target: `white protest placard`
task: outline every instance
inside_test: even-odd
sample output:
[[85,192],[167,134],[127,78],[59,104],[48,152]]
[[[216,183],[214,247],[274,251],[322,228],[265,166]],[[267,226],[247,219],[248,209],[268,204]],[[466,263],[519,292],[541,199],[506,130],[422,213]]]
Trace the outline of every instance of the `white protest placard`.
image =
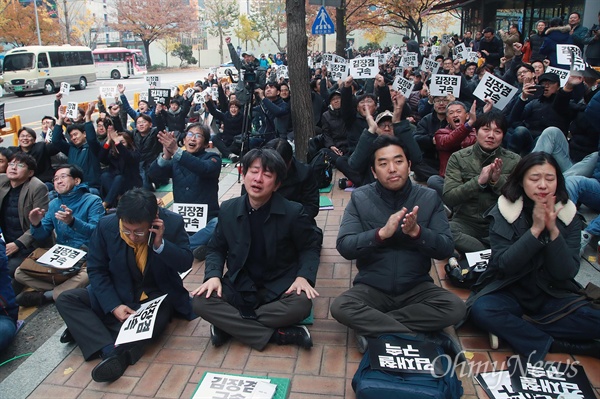
[[65,82],[61,82],[59,92],[60,93],[65,96],[67,96],[70,94],[70,90],[71,86],[69,83]]
[[477,55],[477,52],[472,51],[471,48],[467,48],[467,54],[466,61],[469,62],[473,62],[477,63],[479,58]]
[[178,203],[177,203],[173,203],[172,211],[182,216],[186,232],[191,233],[197,232],[205,227],[207,222],[208,206],[207,204]]
[[329,70],[331,75],[331,79],[335,81],[342,79],[345,79],[348,75],[348,65],[344,63],[338,63],[334,62],[329,64]]
[[347,63],[346,59],[342,57],[337,55],[337,54],[326,53],[322,55],[322,63],[327,64],[328,66],[332,63]]
[[210,67],[209,70],[211,74],[216,75],[217,73],[218,67]]
[[440,54],[440,46],[438,45],[432,45],[431,48],[431,55],[432,55],[436,56]]
[[191,399],[224,398],[230,398],[233,389],[234,390],[236,399],[265,399],[272,398],[278,385],[271,383],[269,378],[260,378],[243,376],[239,376],[217,373],[207,372],[201,382]]
[[418,55],[417,53],[411,52],[407,52],[407,53],[403,55],[399,64],[405,67],[417,68],[419,66]]
[[66,110],[66,116],[69,118],[73,119],[77,119],[78,115],[78,104],[75,102],[68,102]]
[[210,93],[211,97],[214,102],[218,101],[218,88],[216,87],[210,87]]
[[468,51],[464,43],[461,43],[454,47],[454,53],[456,57],[456,59],[462,60],[466,59],[468,55]]
[[410,80],[404,78],[400,75],[401,76],[396,76],[392,85],[392,88],[396,91],[400,92],[403,96],[408,98],[411,93],[413,90],[414,86],[414,82]]
[[139,94],[139,101],[146,101],[147,103],[148,99],[148,92],[142,92],[140,93]]
[[122,325],[114,345],[119,345],[131,342],[134,342],[151,338],[153,331],[159,308],[167,294],[160,297],[142,304],[135,314],[129,316]]
[[431,78],[430,91],[431,96],[446,96],[452,94],[456,98],[460,97],[460,92],[461,76],[459,75],[433,74]]
[[473,267],[475,272],[482,272],[486,270],[491,256],[491,249],[488,249],[480,251],[464,253],[466,257],[469,267]]
[[442,36],[441,43],[444,44],[448,44],[451,40],[452,42],[452,35],[448,34],[443,34]]
[[426,71],[432,74],[436,73],[439,69],[440,65],[440,62],[425,58],[424,57],[420,68],[422,72],[423,71]]
[[153,88],[159,87],[161,82],[160,77],[161,76],[155,75],[147,75],[146,74],[145,79],[149,87],[155,87]]
[[379,64],[380,65],[384,65],[386,63],[387,59],[387,58],[386,54],[378,54],[377,56]]
[[289,78],[288,71],[288,67],[283,65],[282,65],[277,68],[277,78],[280,79],[280,78],[287,79]]
[[77,249],[64,245],[57,244],[52,247],[43,255],[37,259],[37,262],[58,269],[69,269],[75,266],[79,260],[85,256],[86,252],[80,249]]
[[574,45],[566,44],[557,44],[556,47],[557,64],[571,65],[571,53],[573,52],[581,57],[582,57],[582,53],[578,46]]
[[355,58],[350,61],[349,73],[353,78],[358,79],[375,78],[379,72],[379,68],[378,59],[375,57],[363,57],[361,58]]
[[395,76],[404,76],[404,72],[405,68],[402,66],[397,66],[395,70]]
[[205,97],[203,93],[195,93],[194,95],[193,102],[196,104],[201,104],[205,102]]
[[99,92],[100,96],[104,99],[114,99],[117,95],[117,88],[114,86],[102,86],[104,87],[99,87]]
[[583,73],[586,69],[587,65],[583,59],[581,55],[581,53],[576,53],[574,50],[571,55],[570,68],[570,74],[573,76],[583,76]]
[[187,88],[184,92],[186,98],[190,98],[194,95],[195,91],[193,88]]
[[507,83],[488,72],[487,71],[473,93],[479,99],[484,100],[490,97],[494,103],[494,107],[495,107],[501,110],[507,105],[517,92],[517,88]]
[[563,87],[567,82],[569,75],[569,70],[558,68],[552,66],[548,66],[546,69],[545,73],[553,73],[559,76],[560,80],[560,86]]

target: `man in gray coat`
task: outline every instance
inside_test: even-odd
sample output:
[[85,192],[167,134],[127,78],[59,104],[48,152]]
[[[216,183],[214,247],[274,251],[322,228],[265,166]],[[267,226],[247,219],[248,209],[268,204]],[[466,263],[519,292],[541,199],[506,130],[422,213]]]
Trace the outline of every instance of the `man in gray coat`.
[[[431,189],[411,183],[409,176],[410,168],[410,155],[396,137],[382,136],[373,141],[374,155],[372,159],[372,170],[377,182],[359,188],[354,191],[345,211],[337,239],[337,251],[347,259],[356,260],[358,271],[353,287],[334,300],[330,308],[333,318],[356,331],[360,352],[366,349],[366,336],[375,337],[385,333],[435,332],[458,322],[465,315],[465,305],[457,296],[434,284],[429,274],[431,258],[444,259],[452,254],[453,244],[449,225],[439,196]],[[458,346],[444,335],[441,344],[455,353]]]

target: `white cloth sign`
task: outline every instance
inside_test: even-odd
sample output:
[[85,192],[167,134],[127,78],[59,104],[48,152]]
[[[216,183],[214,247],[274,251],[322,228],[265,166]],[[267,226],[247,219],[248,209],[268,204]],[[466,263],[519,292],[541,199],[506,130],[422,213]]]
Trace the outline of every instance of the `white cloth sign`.
[[48,250],[45,254],[38,258],[37,262],[58,269],[69,269],[75,266],[79,260],[85,256],[86,252],[80,249],[76,249],[65,245],[56,244]]
[[409,67],[416,68],[419,66],[418,55],[417,53],[411,52],[407,52],[407,53],[403,55],[400,64],[405,67]]
[[578,46],[574,45],[564,44],[557,44],[556,46],[557,64],[571,65],[571,52],[573,52],[581,57],[582,55],[581,51]]
[[392,86],[393,89],[401,93],[402,93],[403,96],[408,98],[411,93],[413,90],[414,86],[414,82],[410,80],[406,79],[401,76],[396,76]]
[[159,87],[161,82],[160,77],[161,76],[155,75],[148,75],[144,77],[149,87],[155,87],[153,88]]
[[223,398],[232,398],[234,393],[236,399],[263,399],[272,398],[277,388],[277,384],[272,384],[268,378],[259,378],[243,376],[239,376],[217,373],[208,372],[205,375],[193,396],[192,399]]
[[100,96],[104,99],[114,99],[117,95],[117,88],[113,86],[112,87],[108,86],[110,87],[99,87],[99,92]]
[[456,98],[460,97],[460,92],[461,76],[457,75],[433,74],[431,78],[430,91],[431,96],[445,96],[451,94]]
[[177,203],[173,202],[172,211],[182,216],[186,232],[190,233],[194,233],[202,229],[206,226],[207,221],[208,205],[206,204]]
[[548,73],[553,73],[559,76],[560,80],[560,86],[563,87],[567,82],[569,75],[569,70],[562,69],[551,66],[548,66],[545,72]]
[[67,104],[66,115],[67,117],[73,119],[77,119],[78,115],[78,104],[75,102],[70,102]]
[[339,63],[333,62],[329,64],[329,70],[331,74],[331,79],[335,81],[342,79],[345,79],[348,75],[348,65],[344,63]]
[[127,343],[134,342],[151,338],[153,331],[159,308],[167,294],[160,297],[142,304],[135,314],[129,316],[122,325],[114,345],[119,345]]
[[517,92],[517,88],[507,83],[486,71],[484,76],[476,88],[473,94],[479,99],[484,100],[487,98],[491,98],[494,103],[494,107],[503,110]]
[[375,78],[379,72],[378,59],[375,57],[363,57],[361,58],[357,58],[350,60],[350,66],[349,73],[353,78],[358,79]]
[[70,93],[70,89],[71,85],[69,83],[65,82],[61,82],[59,92],[60,93],[65,96],[68,96]]
[[440,64],[439,62],[430,59],[424,58],[420,68],[422,71],[426,71],[430,73],[431,74],[435,73],[439,70]]

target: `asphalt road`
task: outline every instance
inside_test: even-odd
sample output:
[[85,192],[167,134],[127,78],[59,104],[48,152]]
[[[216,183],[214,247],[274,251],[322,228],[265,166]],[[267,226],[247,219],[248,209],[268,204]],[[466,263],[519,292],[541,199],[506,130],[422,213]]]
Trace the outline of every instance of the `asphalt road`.
[[[55,97],[52,95],[44,95],[40,93],[30,94],[22,98],[17,97],[12,94],[6,94],[0,99],[0,103],[5,103],[5,116],[10,117],[15,115],[19,115],[23,126],[30,127],[37,131],[41,128],[41,118],[46,115],[54,116],[54,103]],[[130,79],[110,80],[99,80],[89,84],[85,90],[72,90],[69,96],[64,96],[61,103],[65,104],[68,102],[86,102],[96,100],[100,92],[99,87],[115,86],[119,83],[125,84],[126,89],[125,93],[130,101],[132,101],[134,92],[147,91],[147,85],[144,78],[128,78]],[[190,68],[174,72],[160,73],[162,72],[153,72],[149,74],[153,74],[160,75],[161,83],[161,87],[170,87],[175,84],[185,83],[197,80],[202,80],[208,73],[207,69]]]

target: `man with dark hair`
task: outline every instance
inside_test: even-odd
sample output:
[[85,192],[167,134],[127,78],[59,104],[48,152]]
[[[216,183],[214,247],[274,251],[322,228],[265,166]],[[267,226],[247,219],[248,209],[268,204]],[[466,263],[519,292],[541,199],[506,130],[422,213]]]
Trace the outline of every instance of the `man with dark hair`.
[[520,159],[518,155],[501,147],[502,140],[507,129],[507,122],[503,114],[497,110],[492,110],[479,116],[473,124],[473,128],[476,133],[476,141],[473,145],[453,153],[448,160],[442,198],[445,204],[453,209],[454,214],[450,223],[456,250],[462,253],[479,251],[489,248],[489,220],[483,217],[484,212],[494,205],[500,195],[500,191],[508,176]]
[[158,140],[163,146],[162,154],[151,164],[149,174],[152,179],[167,180],[172,179],[174,202],[181,203],[206,204],[208,207],[207,222],[204,228],[190,236],[190,246],[196,259],[203,261],[206,255],[206,245],[210,239],[216,226],[219,208],[218,197],[219,186],[218,181],[221,168],[221,159],[217,153],[206,151],[210,137],[210,131],[208,127],[199,123],[193,123],[186,128],[184,141],[185,151],[178,147],[176,137],[170,132],[158,132]]
[[[37,139],[38,136],[34,130],[28,127],[22,127],[17,131],[18,142],[18,146],[13,146],[9,147],[13,153],[20,152],[26,153],[32,156],[36,162],[35,176],[43,182],[51,182],[54,171],[52,167],[51,157],[59,153],[59,149],[51,143],[47,143],[43,141],[39,142]],[[0,137],[0,143],[4,140]]]
[[591,27],[587,36],[583,42],[587,47],[585,53],[585,59],[588,64],[595,67],[600,66],[600,11],[598,14],[598,22]]
[[47,142],[51,142],[52,136],[52,131],[56,123],[56,119],[51,116],[44,116],[41,121],[41,134],[36,138],[36,142],[40,142],[44,141]]
[[142,178],[144,188],[153,192],[154,186],[148,174],[151,164],[156,160],[157,156],[161,153],[162,147],[161,143],[157,139],[158,133],[158,129],[152,126],[152,118],[145,114],[139,114],[135,120],[136,126],[133,132],[133,136],[135,145],[140,154],[139,172]]
[[99,193],[101,171],[98,156],[101,146],[97,139],[91,116],[95,109],[95,102],[91,102],[85,114],[85,125],[77,124],[72,124],[67,127],[67,133],[70,139],[68,143],[63,134],[63,128],[64,120],[66,116],[65,111],[60,111],[57,125],[53,128],[52,143],[58,147],[61,152],[67,155],[69,164],[74,165],[78,165],[83,171],[83,179],[89,187],[95,189],[95,193]]
[[[20,152],[9,157],[6,173],[0,175],[0,225],[6,245],[6,254],[8,258],[8,266],[10,278],[14,277],[15,271],[22,262],[38,245],[30,231],[30,224],[28,216],[31,210],[37,208],[48,209],[48,190],[45,184],[34,176],[36,165],[35,159],[26,153]],[[42,243],[51,245],[52,240]]]
[[[452,237],[440,198],[433,190],[410,182],[410,156],[397,138],[386,135],[377,138],[373,143],[372,171],[377,181],[354,190],[350,201],[345,210],[337,240],[337,249],[344,258],[356,261],[358,272],[353,287],[334,300],[330,310],[334,318],[356,332],[361,353],[366,349],[366,336],[374,337],[387,333],[433,332],[454,324],[464,317],[465,307],[461,299],[446,290],[435,285],[429,275],[431,267],[431,258],[443,259],[451,255],[453,248]],[[452,344],[452,352],[461,352],[456,344]],[[444,339],[449,348],[450,340]]]
[[[272,149],[253,149],[242,158],[242,172],[246,194],[223,203],[219,215],[219,221],[213,237],[210,241],[206,260],[204,284],[192,292],[194,312],[211,324],[211,341],[214,346],[221,346],[232,336],[257,350],[263,350],[268,343],[295,344],[305,348],[313,347],[308,329],[304,326],[294,326],[309,315],[313,298],[319,295],[314,288],[320,256],[321,239],[301,204],[287,200],[276,192],[286,175],[286,166],[281,156]],[[225,261],[228,271],[223,275]]]
[[[155,113],[154,109],[150,108],[147,100],[140,100],[138,103],[138,111],[135,111],[130,105],[125,94],[125,86],[122,84],[118,84],[117,89],[120,94],[120,99],[122,106],[128,115],[129,115],[135,122],[140,115],[146,115],[150,117],[152,122],[155,118]],[[153,121],[151,124],[155,124]]]
[[488,27],[484,29],[483,33],[483,37],[480,41],[479,48],[480,57],[485,58],[485,62],[494,66],[494,67],[498,67],[500,64],[500,59],[504,56],[503,43],[499,38],[495,36],[493,28]]
[[264,87],[255,89],[255,93],[259,96],[259,105],[254,108],[254,112],[263,120],[264,124],[259,131],[263,136],[259,138],[253,138],[251,141],[251,147],[260,146],[265,142],[277,137],[287,138],[287,117],[290,113],[290,105],[280,97],[280,85],[275,82],[268,82]]
[[589,30],[581,24],[581,16],[578,12],[574,12],[569,15],[568,24],[571,29],[570,34],[573,39],[573,43],[578,46],[583,53],[585,43],[585,39],[588,34]]
[[184,287],[178,272],[184,272],[191,267],[193,259],[182,217],[158,206],[154,194],[141,188],[135,188],[122,195],[116,213],[102,218],[90,240],[87,264],[90,283],[87,289],[76,289],[65,292],[56,300],[56,306],[67,326],[60,342],[77,342],[86,361],[99,355],[103,359],[92,371],[92,378],[98,382],[111,382],[121,377],[128,366],[138,361],[150,339],[117,346],[114,343],[123,322],[139,308],[142,303],[167,295],[158,309],[151,340],[157,338],[167,326],[172,316],[176,314],[190,320],[196,317],[192,314],[188,292]]
[[[57,170],[54,176],[54,188],[58,196],[49,203],[47,212],[44,208],[34,208],[28,213],[31,235],[37,242],[50,241],[56,232],[56,243],[74,248],[87,248],[90,238],[105,210],[100,197],[90,193],[87,184],[83,183],[84,175],[82,170],[76,165],[61,165]],[[54,300],[63,292],[70,289],[84,287],[88,284],[88,275],[84,265],[79,272],[64,282],[58,285],[30,276],[18,267],[15,273],[15,280],[20,284],[34,289],[34,291],[21,292],[16,299],[19,305],[25,307],[38,306]]]

